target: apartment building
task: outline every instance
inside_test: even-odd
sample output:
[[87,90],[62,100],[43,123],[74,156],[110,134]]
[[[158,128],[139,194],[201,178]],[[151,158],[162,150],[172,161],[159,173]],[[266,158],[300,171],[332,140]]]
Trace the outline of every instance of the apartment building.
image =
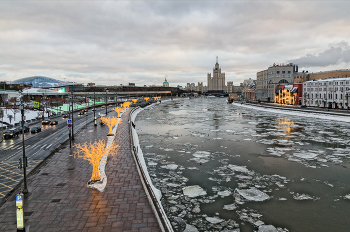
[[264,71],[257,72],[256,90],[256,99],[262,101],[267,101],[268,99],[267,82],[268,70],[262,70]]
[[348,108],[349,103],[350,91],[350,77],[343,78],[318,79],[316,79],[304,82],[303,85],[303,101],[304,105],[309,106],[328,107],[326,108],[343,109]]

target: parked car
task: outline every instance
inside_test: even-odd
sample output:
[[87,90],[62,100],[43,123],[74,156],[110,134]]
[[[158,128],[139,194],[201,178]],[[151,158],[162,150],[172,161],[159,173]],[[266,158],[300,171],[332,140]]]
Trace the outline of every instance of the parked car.
[[[24,124],[23,129],[24,133],[29,132],[30,131],[30,127],[25,125]],[[17,129],[19,129],[19,133],[22,133],[22,126],[21,126]]]
[[42,125],[46,125],[50,124],[51,121],[47,119],[42,121]]
[[39,127],[35,126],[37,127],[32,127],[31,129],[31,133],[34,133],[41,132],[41,127]]
[[5,139],[12,138],[19,135],[19,130],[16,128],[11,129],[8,130],[4,133],[4,137]]
[[58,121],[52,121],[51,120],[50,125],[57,125],[58,123]]

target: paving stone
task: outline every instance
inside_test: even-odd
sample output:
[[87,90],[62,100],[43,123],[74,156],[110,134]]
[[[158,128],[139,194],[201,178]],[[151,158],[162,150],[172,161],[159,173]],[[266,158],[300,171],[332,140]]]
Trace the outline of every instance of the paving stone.
[[[107,165],[105,170],[108,180],[105,192],[100,192],[86,187],[91,176],[92,168],[89,162],[75,155],[75,148],[69,148],[69,143],[64,144],[37,173],[28,178],[29,195],[24,202],[26,225],[30,225],[30,231],[132,231],[149,231],[156,232],[160,230],[143,188],[131,151],[128,120],[130,110],[122,115],[123,122],[118,126],[114,141],[121,147],[116,155],[108,157]],[[75,137],[73,145],[103,139],[106,143],[108,127],[99,125],[95,128],[91,122],[86,129],[82,129]],[[12,231],[16,230],[15,200],[11,198],[0,207],[0,231]],[[115,111],[108,114],[115,116]],[[89,132],[92,128],[94,129],[94,133]]]

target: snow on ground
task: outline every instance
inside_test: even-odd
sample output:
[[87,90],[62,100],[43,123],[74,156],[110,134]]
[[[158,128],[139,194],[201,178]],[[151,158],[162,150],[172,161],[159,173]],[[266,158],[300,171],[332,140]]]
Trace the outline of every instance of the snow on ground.
[[320,119],[331,120],[341,122],[350,122],[350,117],[343,116],[337,115],[331,115],[326,113],[312,113],[308,112],[292,111],[283,110],[267,108],[250,105],[244,104],[235,103],[235,102],[231,104],[239,107],[248,108],[256,110],[269,112],[279,114],[291,115],[295,116],[308,117]]

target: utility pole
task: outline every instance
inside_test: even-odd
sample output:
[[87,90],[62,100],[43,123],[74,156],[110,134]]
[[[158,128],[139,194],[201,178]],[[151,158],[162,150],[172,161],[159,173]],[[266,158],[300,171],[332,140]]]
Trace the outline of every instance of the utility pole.
[[107,87],[106,92],[106,117],[107,115],[107,108],[108,106],[107,101],[107,94],[109,90]]
[[95,91],[94,93],[94,126],[97,126],[97,121],[95,113],[96,113],[95,102]]
[[26,194],[27,192],[28,194],[27,179],[26,173],[27,161],[27,157],[25,155],[25,148],[24,131],[24,124],[25,120],[24,111],[23,96],[21,96],[21,105],[20,103],[21,117],[22,117],[21,120],[22,133],[22,137],[23,155],[23,165],[24,183],[24,187],[22,193]]
[[43,97],[42,102],[43,108],[42,121],[44,121],[45,108],[44,103],[45,93],[43,93]]
[[74,98],[73,92],[71,92],[71,98],[72,102],[71,100],[72,104],[72,118],[71,116],[72,120],[72,140],[74,140],[74,121],[73,117],[74,111],[74,103],[73,99],[74,101],[73,96]]

